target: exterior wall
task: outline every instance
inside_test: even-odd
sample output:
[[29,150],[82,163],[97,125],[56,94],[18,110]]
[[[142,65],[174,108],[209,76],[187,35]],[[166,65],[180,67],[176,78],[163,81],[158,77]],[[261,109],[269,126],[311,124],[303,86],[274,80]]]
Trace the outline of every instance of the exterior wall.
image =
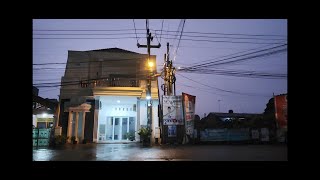
[[37,126],[36,119],[36,115],[33,115],[33,126],[36,127]]
[[[38,115],[33,115],[33,125],[38,128],[38,123],[46,123],[45,126],[45,128],[50,128],[49,125],[49,123],[52,123],[53,124],[54,119],[53,115],[54,116],[53,114],[45,114],[47,115],[41,114],[36,114]],[[46,118],[47,120],[47,118],[50,120],[43,121],[39,121],[39,118]]]
[[141,99],[140,102],[140,110],[139,115],[140,113],[140,120],[139,118],[140,123],[140,127],[138,127],[138,129],[142,126],[146,126],[147,124],[147,101],[145,99]]
[[[101,79],[97,86],[100,82],[103,86],[107,86],[111,83],[106,83],[107,79],[109,81],[111,77],[115,76],[119,76],[123,87],[123,83],[129,85],[129,81],[136,79],[138,87],[140,80],[146,79],[147,67],[146,60],[148,56],[144,54],[132,53],[124,53],[101,51],[68,51],[68,58],[65,73],[61,80],[62,83],[68,82],[72,81],[75,82],[83,80],[94,79],[98,78]],[[70,85],[61,87],[60,94],[61,99],[71,98],[75,96],[92,96],[92,92],[89,87],[87,88],[82,88],[79,82],[79,84]],[[155,62],[156,56],[151,56],[151,60]],[[154,70],[156,67],[154,65]]]
[[[153,120],[152,127],[152,132],[154,135],[156,127],[159,127],[159,123],[158,110],[159,101],[158,99],[154,99],[153,101],[152,99],[152,122]],[[140,102],[140,113],[139,111],[140,117],[140,125],[137,130],[139,130],[139,129],[141,126],[142,125],[146,126],[147,124],[147,101],[145,99],[141,99]]]
[[[106,116],[127,116],[136,118],[136,141],[137,139],[137,132],[141,125],[147,125],[147,107],[145,99],[146,97],[146,76],[149,71],[147,63],[147,59],[148,55],[144,54],[132,53],[117,49],[121,52],[114,52],[107,50],[79,51],[68,51],[68,58],[65,73],[61,80],[62,84],[70,81],[77,82],[74,85],[62,86],[60,90],[60,103],[61,101],[59,124],[62,128],[62,134],[67,136],[68,120],[69,112],[65,112],[66,104],[74,106],[83,102],[90,102],[92,106],[90,110],[85,116],[85,129],[84,135],[88,142],[97,142],[99,127],[99,120],[108,118]],[[153,129],[158,126],[158,88],[156,79],[153,79],[151,88],[152,96],[154,100],[152,113],[153,119]],[[121,108],[125,108],[125,111],[114,110],[118,105],[110,100],[111,97],[116,97],[120,99]],[[88,79],[93,81],[87,86],[83,87],[80,82]],[[132,103],[136,104],[136,112],[129,111],[130,107]],[[112,77],[121,83],[113,84],[109,83]],[[96,99],[100,100],[102,107],[97,109],[98,105],[94,103]],[[82,115],[79,113],[79,127],[82,122]],[[129,99],[129,104],[124,104],[121,102],[126,99]],[[151,61],[155,62],[156,56],[151,56]],[[130,84],[133,80],[137,83]],[[156,66],[152,68],[155,70]]]

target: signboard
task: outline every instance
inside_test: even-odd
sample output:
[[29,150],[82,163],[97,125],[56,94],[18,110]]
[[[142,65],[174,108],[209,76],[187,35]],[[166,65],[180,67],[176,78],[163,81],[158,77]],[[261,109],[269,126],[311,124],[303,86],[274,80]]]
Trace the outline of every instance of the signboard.
[[189,135],[193,135],[194,125],[195,107],[195,100],[196,96],[194,96],[184,93],[182,93],[183,105],[184,114],[185,122],[186,134]]
[[287,128],[287,95],[277,95],[279,96],[274,96],[275,110],[275,115],[277,123],[279,128]]
[[163,98],[163,125],[182,125],[184,124],[183,120],[182,111],[182,100],[181,96],[162,96]]
[[200,140],[203,141],[245,141],[250,139],[249,129],[247,128],[243,128],[245,129],[205,129],[204,131],[200,131]]
[[176,125],[168,125],[168,137],[176,137]]

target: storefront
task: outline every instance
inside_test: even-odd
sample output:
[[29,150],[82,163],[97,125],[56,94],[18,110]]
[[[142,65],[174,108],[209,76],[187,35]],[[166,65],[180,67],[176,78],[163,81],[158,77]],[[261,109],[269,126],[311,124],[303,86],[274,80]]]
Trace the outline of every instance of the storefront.
[[129,141],[129,134],[134,135],[137,130],[137,107],[138,101],[137,97],[121,96],[100,96],[99,98],[100,104],[98,122],[98,142],[122,141]]

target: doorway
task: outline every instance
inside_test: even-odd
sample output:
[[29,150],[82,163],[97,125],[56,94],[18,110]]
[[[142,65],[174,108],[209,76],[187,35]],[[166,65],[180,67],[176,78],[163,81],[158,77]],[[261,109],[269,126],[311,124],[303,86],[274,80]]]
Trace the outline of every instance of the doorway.
[[111,116],[106,118],[106,123],[101,123],[99,126],[99,141],[124,141],[129,140],[128,138],[128,134],[133,133],[135,133],[136,129],[136,118],[134,117],[127,117],[115,116]]

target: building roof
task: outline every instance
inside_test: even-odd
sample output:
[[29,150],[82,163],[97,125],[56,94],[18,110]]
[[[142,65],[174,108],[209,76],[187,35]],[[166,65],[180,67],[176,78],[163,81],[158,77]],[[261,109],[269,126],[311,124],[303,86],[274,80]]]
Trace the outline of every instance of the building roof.
[[209,116],[211,114],[215,115],[219,117],[249,117],[257,115],[261,115],[263,114],[259,114],[243,113],[223,113],[211,112],[207,115]]
[[141,53],[139,53],[130,51],[118,48],[108,48],[107,49],[103,49],[91,50],[88,51],[98,51],[109,52],[124,53],[139,54]]

